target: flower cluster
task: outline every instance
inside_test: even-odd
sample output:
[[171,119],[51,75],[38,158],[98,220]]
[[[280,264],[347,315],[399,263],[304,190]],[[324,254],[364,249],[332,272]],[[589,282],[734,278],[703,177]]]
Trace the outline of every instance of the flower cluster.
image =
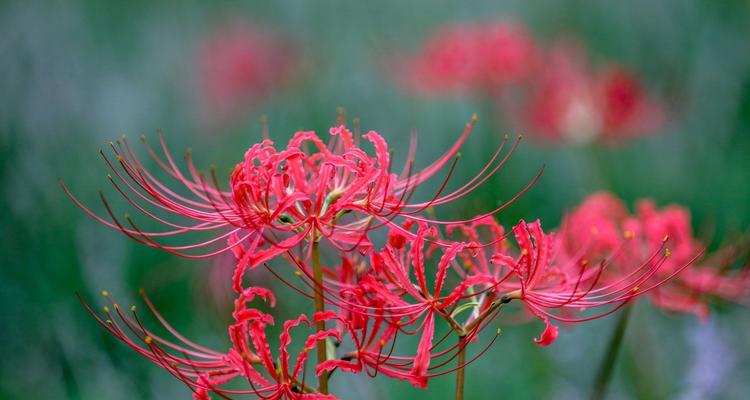
[[[186,384],[198,399],[251,395],[259,398],[330,399],[328,382],[336,373],[381,374],[425,388],[432,377],[455,372],[463,378],[463,368],[490,349],[500,333],[497,321],[539,321],[545,327],[534,341],[542,347],[554,343],[561,323],[574,323],[604,317],[644,294],[669,309],[686,309],[685,297],[693,293],[722,295],[735,299],[745,294],[746,280],[722,277],[692,265],[701,255],[701,246],[690,236],[689,223],[682,209],[655,210],[651,203],[642,203],[635,218],[608,195],[595,195],[570,215],[558,232],[544,232],[540,221],[521,221],[506,230],[493,217],[529,188],[498,208],[461,221],[437,220],[429,209],[455,201],[479,187],[505,164],[517,141],[506,151],[502,146],[479,173],[452,191],[448,182],[460,158],[459,150],[474,126],[474,117],[452,147],[427,167],[414,172],[415,140],[400,173],[393,172],[391,151],[383,137],[373,131],[362,134],[341,124],[330,129],[328,142],[311,131],[297,132],[283,149],[266,139],[250,147],[231,173],[229,190],[220,189],[217,176],[200,174],[187,154],[187,173],[179,168],[161,140],[162,156],[146,144],[146,150],[156,164],[185,188],[173,190],[147,170],[125,140],[112,144],[113,157],[101,153],[112,171],[109,177],[115,188],[138,213],[166,227],[160,231],[142,230],[129,215],[119,220],[102,196],[109,218],[101,217],[70,196],[94,218],[144,244],[190,258],[204,258],[231,251],[237,261],[232,283],[235,295],[227,349],[215,351],[191,342],[171,327],[142,292],[146,306],[174,339],[170,340],[146,328],[134,305],[127,313],[103,293],[109,303],[101,316],[87,304],[89,310],[108,331]],[[256,303],[262,301],[272,308],[276,299],[270,290],[247,284],[244,277],[260,265],[268,269],[278,280],[314,303],[315,312],[283,321],[277,347],[267,334],[277,320]],[[438,173],[446,176],[433,195],[422,201],[412,199],[416,189]],[[320,251],[330,251],[336,262],[324,263]],[[189,242],[177,245],[166,242],[181,238]],[[467,359],[467,347],[475,347],[472,358]],[[507,318],[506,313],[518,314],[522,318]],[[194,239],[210,232],[210,239]]]
[[571,143],[606,142],[620,142],[657,131],[664,123],[664,106],[647,93],[635,73],[624,66],[609,62],[600,67],[594,68],[582,46],[571,40],[560,40],[548,46],[540,45],[521,24],[513,21],[501,21],[449,25],[434,32],[417,52],[400,60],[398,75],[402,85],[422,94],[431,96],[449,93],[470,93],[495,103],[500,109],[502,115],[519,129],[542,141]]

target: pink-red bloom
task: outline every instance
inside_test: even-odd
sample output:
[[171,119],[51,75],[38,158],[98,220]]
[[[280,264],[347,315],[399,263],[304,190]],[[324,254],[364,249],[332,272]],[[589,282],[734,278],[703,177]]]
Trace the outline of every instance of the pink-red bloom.
[[520,123],[522,129],[532,135],[548,141],[582,143],[593,141],[608,142],[618,142],[652,133],[660,128],[664,120],[664,107],[649,95],[634,73],[623,66],[611,64],[595,70],[591,68],[584,52],[580,47],[569,43],[560,43],[549,49],[530,89],[529,99],[525,107],[526,120]]
[[670,311],[691,312],[704,318],[708,312],[707,297],[717,297],[733,301],[745,301],[750,295],[750,276],[746,271],[728,272],[726,262],[722,263],[719,257],[703,256],[705,245],[693,236],[689,212],[685,208],[672,204],[659,210],[652,200],[640,200],[636,205],[636,212],[631,214],[623,203],[611,194],[602,192],[591,195],[567,216],[561,229],[560,251],[567,254],[581,254],[585,257],[600,257],[608,253],[610,268],[604,272],[604,280],[626,273],[629,265],[648,259],[654,251],[666,247],[668,255],[653,278],[659,280],[678,274],[669,282],[654,290],[649,296],[656,305]]
[[[159,231],[142,230],[128,214],[122,222],[103,198],[110,220],[100,217],[85,207],[68,193],[87,213],[108,226],[121,231],[141,243],[189,258],[209,257],[231,249],[238,261],[234,276],[234,289],[240,292],[245,271],[288,251],[300,244],[326,238],[331,245],[343,252],[358,250],[366,254],[371,247],[367,233],[382,226],[393,225],[396,219],[441,223],[420,215],[426,208],[451,202],[474,190],[502,167],[515,147],[504,157],[500,157],[503,145],[478,174],[458,189],[445,194],[445,188],[459,158],[458,151],[468,136],[474,123],[474,118],[453,146],[435,161],[418,172],[414,171],[415,140],[409,150],[407,163],[400,173],[393,172],[390,151],[386,141],[374,130],[360,136],[342,125],[329,129],[330,141],[324,142],[312,131],[298,131],[285,148],[277,149],[271,140],[266,139],[250,147],[231,173],[229,192],[221,189],[214,174],[208,177],[198,171],[187,153],[187,173],[180,169],[161,140],[162,157],[144,142],[149,155],[166,173],[184,188],[172,189],[149,172],[125,140],[112,144],[115,160],[101,153],[112,172],[108,177],[119,193],[140,213],[167,228]],[[413,191],[449,164],[446,180],[432,198],[426,201],[412,201]],[[182,245],[167,244],[164,240],[170,237],[193,237],[203,232],[212,234],[209,239]],[[497,213],[528,189],[534,181],[517,196],[488,214]],[[364,141],[374,148],[372,156],[364,150]]]
[[230,22],[202,38],[198,46],[195,63],[196,72],[195,76],[199,101],[204,117],[213,122],[220,122],[237,118],[243,114],[247,108],[260,101],[272,91],[291,78],[299,63],[294,47],[280,36],[269,31],[239,20]]
[[417,53],[403,60],[402,79],[407,86],[424,93],[467,92],[486,91],[493,94],[509,85],[519,84],[528,79],[535,68],[538,56],[536,44],[523,26],[511,21],[451,25],[443,27],[433,33]]
[[[274,323],[273,317],[254,308],[247,307],[247,303],[259,297],[273,305],[276,300],[270,291],[257,287],[249,287],[241,293],[235,303],[234,322],[229,329],[231,347],[225,352],[217,352],[196,344],[181,335],[157,312],[148,298],[142,294],[149,309],[169,333],[181,343],[171,342],[145,328],[133,305],[128,312],[112,301],[107,292],[102,292],[110,305],[104,307],[105,318],[101,318],[88,304],[83,303],[99,323],[118,338],[186,384],[194,393],[195,399],[208,400],[210,392],[225,399],[238,395],[267,399],[286,399],[335,400],[336,396],[320,393],[306,384],[306,365],[309,351],[314,350],[317,340],[331,338],[341,342],[342,338],[338,331],[331,329],[309,334],[303,342],[295,345],[298,352],[293,363],[291,359],[292,341],[291,331],[300,327],[311,327],[311,321],[304,315],[285,321],[279,339],[278,359],[273,357],[265,329]],[[312,322],[325,321],[337,318],[331,313],[315,313]],[[224,387],[231,382],[245,382],[246,389]],[[325,365],[315,368],[320,374],[330,366]]]

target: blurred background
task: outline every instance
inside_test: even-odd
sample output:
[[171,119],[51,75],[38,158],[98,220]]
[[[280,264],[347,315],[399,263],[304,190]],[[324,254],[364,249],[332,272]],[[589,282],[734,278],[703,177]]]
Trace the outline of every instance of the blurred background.
[[[176,156],[191,146],[197,166],[227,171],[261,138],[261,116],[267,116],[271,138],[283,144],[299,128],[326,132],[343,106],[349,118],[359,117],[364,130],[378,130],[403,161],[411,131],[420,138],[417,165],[426,165],[457,138],[473,113],[480,115],[453,182],[465,181],[489,159],[504,135],[526,135],[507,167],[478,192],[438,211],[439,216],[467,215],[509,199],[546,164],[542,178],[531,191],[498,217],[503,224],[539,217],[548,229],[556,226],[564,213],[593,191],[611,190],[631,205],[638,198],[653,197],[661,206],[673,202],[689,207],[697,235],[715,248],[750,226],[750,4],[746,1],[382,1],[382,2],[315,2],[8,1],[0,4],[0,398],[186,398],[192,393],[164,371],[111,337],[85,311],[73,294],[76,292],[96,304],[105,288],[123,303],[137,302],[138,288],[146,288],[161,313],[192,340],[218,349],[226,346],[226,322],[230,319],[227,262],[184,260],[144,247],[90,219],[70,201],[58,185],[61,178],[82,201],[101,213],[98,191],[118,197],[105,177],[106,167],[97,152],[125,133],[138,152],[145,154],[137,142],[142,132],[153,145],[159,128]],[[609,398],[746,399],[750,392],[750,313],[742,306],[715,307],[709,320],[666,314],[638,302],[615,371]],[[541,349],[530,339],[538,333],[539,325],[506,329],[489,354],[470,366],[467,373],[467,399],[587,397],[615,320],[613,317],[562,329],[557,343]],[[426,58],[427,65],[444,65],[449,74],[452,60],[430,63],[434,47],[445,50],[436,35],[451,27],[500,23],[533,43],[534,67],[522,81],[452,87],[440,79],[440,71],[414,69]],[[407,382],[337,376],[333,390],[345,398],[434,398],[453,391],[453,377],[436,378],[426,391],[414,389]],[[307,306],[292,294],[276,310],[279,315],[292,316]],[[607,70],[626,71],[624,83],[607,92]],[[598,117],[596,106],[610,100],[613,108]],[[541,124],[528,109],[542,110]]]

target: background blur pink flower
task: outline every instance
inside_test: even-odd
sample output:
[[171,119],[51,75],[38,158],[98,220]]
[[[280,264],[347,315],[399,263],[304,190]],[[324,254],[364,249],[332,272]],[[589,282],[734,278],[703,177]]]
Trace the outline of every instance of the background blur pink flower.
[[212,121],[235,118],[247,108],[271,93],[275,88],[289,78],[298,61],[293,47],[285,40],[272,32],[261,29],[242,21],[234,21],[208,34],[199,43],[196,58],[196,78],[202,110],[206,117]]
[[484,23],[448,25],[434,32],[426,41],[421,50],[405,61],[407,85],[418,91],[426,93],[443,92],[484,91],[494,92],[509,84],[519,83],[530,76],[537,59],[537,48],[532,38],[523,26],[511,21]]
[[635,74],[623,66],[612,64],[597,70],[591,67],[584,50],[578,45],[566,42],[556,44],[548,51],[531,89],[526,109],[525,131],[545,140],[582,143],[594,141],[615,142],[650,134],[659,129],[663,123],[663,105],[650,97]]
[[[693,313],[701,317],[708,316],[708,297],[716,297],[731,301],[746,301],[750,293],[750,276],[746,270],[734,272],[727,270],[728,265],[715,255],[703,256],[705,246],[693,234],[689,210],[673,204],[659,209],[651,199],[643,199],[637,202],[635,213],[629,213],[624,203],[610,193],[600,192],[587,197],[581,205],[566,216],[560,232],[559,252],[568,254],[571,258],[584,257],[590,260],[606,256],[611,266],[602,279],[615,279],[631,270],[633,266],[652,262],[653,255],[664,249],[666,257],[652,280],[659,281],[678,273],[671,281],[653,291],[650,295],[651,300],[660,308],[671,311]],[[717,254],[725,253],[728,249],[722,249]],[[730,263],[737,259],[732,255]]]

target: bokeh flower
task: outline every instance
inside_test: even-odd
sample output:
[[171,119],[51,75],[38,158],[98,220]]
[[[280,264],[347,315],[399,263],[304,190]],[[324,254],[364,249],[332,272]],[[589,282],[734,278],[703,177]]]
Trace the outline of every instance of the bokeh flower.
[[668,311],[689,312],[705,318],[709,312],[708,303],[709,298],[718,298],[738,302],[746,301],[750,295],[750,275],[747,270],[733,271],[728,268],[737,257],[722,257],[730,248],[720,250],[715,254],[704,255],[706,246],[693,235],[689,210],[677,205],[670,205],[659,209],[652,200],[644,199],[637,202],[635,213],[630,213],[623,202],[610,193],[600,192],[591,195],[567,215],[560,233],[560,252],[570,255],[576,254],[591,259],[610,254],[608,258],[609,268],[604,274],[604,280],[627,273],[627,266],[648,259],[654,251],[664,247],[666,242],[669,256],[654,276],[655,280],[674,277],[669,282],[653,290],[649,297],[655,305]]
[[221,122],[230,121],[242,116],[248,108],[256,104],[291,79],[298,70],[300,62],[298,52],[290,42],[271,30],[253,25],[245,21],[236,20],[229,22],[206,34],[198,43],[195,58],[195,81],[198,99],[203,118],[211,122]]

